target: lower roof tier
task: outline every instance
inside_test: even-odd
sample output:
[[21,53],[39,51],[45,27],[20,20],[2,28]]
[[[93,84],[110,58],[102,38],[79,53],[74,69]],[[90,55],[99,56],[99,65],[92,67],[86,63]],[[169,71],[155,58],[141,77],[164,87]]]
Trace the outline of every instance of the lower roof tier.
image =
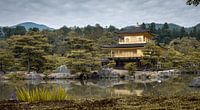
[[103,48],[132,48],[143,47],[147,44],[145,43],[137,43],[133,44],[121,44],[109,45],[105,45],[101,47]]

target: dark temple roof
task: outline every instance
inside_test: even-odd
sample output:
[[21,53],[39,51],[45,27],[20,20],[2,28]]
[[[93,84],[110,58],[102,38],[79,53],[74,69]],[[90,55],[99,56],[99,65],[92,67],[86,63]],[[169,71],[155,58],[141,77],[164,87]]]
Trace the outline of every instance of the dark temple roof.
[[104,45],[103,48],[130,48],[139,47],[143,47],[147,44],[145,43],[138,43],[134,44],[123,44],[109,45]]
[[127,34],[138,33],[149,32],[149,30],[143,29],[140,27],[129,26],[129,27],[122,28],[119,32],[117,32],[115,33],[122,34]]

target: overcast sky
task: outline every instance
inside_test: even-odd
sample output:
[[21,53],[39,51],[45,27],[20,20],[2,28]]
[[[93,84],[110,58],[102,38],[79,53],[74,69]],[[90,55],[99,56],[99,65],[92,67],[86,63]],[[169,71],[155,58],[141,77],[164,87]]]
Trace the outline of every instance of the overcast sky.
[[200,22],[200,6],[195,7],[191,6],[188,6],[185,4],[186,0],[0,0],[0,26],[8,26],[20,23],[29,21],[47,25],[54,28],[58,28],[64,25],[69,26],[73,26],[75,25],[80,26],[84,26],[89,24],[92,25],[98,23],[104,26],[107,25],[113,25],[119,27],[130,25],[136,25],[137,23],[148,22],[153,22],[162,23],[166,22],[175,23],[184,26],[188,27],[189,26],[193,26]]

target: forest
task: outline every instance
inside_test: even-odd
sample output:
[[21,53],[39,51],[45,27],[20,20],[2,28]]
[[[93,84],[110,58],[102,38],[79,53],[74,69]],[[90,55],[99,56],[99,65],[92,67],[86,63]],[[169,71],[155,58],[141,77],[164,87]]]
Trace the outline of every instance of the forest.
[[[117,31],[126,29],[130,29],[132,27],[128,27],[120,29],[113,26],[103,27],[97,23],[94,27],[90,25],[83,27],[69,27],[63,26],[62,28],[54,30],[40,30],[37,28],[31,28],[27,31],[24,26],[8,27],[3,27],[3,31],[4,37],[1,37],[0,44],[0,69],[3,73],[7,73],[13,71],[27,71],[28,73],[32,71],[36,71],[38,73],[43,73],[47,74],[51,72],[61,65],[66,65],[70,69],[72,73],[82,73],[87,74],[92,71],[102,69],[101,59],[106,57],[110,53],[101,48],[103,45],[114,44],[118,43],[118,36],[116,33]],[[153,70],[176,69],[180,69],[186,72],[197,72],[200,68],[200,29],[198,25],[189,30],[183,27],[179,29],[175,28],[174,29],[170,28],[170,24],[166,23],[160,28],[156,28],[157,23],[152,23],[148,24],[142,23],[144,24],[138,25],[142,28],[148,30],[155,35],[154,42],[148,43],[144,50],[144,58],[140,60],[148,69]],[[130,72],[137,70],[137,67],[133,66],[129,67],[126,66]]]

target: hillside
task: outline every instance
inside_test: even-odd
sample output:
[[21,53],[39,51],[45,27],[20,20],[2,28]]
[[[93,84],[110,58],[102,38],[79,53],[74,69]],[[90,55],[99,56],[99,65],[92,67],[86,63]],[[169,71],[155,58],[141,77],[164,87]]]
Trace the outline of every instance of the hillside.
[[31,28],[35,28],[34,27],[39,29],[40,30],[48,29],[49,30],[53,30],[53,28],[51,28],[45,25],[41,24],[39,24],[31,22],[26,22],[18,24],[14,26],[11,27],[22,26],[24,26],[26,29],[27,30]]
[[[178,25],[173,23],[169,23],[168,25],[170,30],[173,31],[175,29],[176,30],[180,30],[183,26]],[[192,27],[185,27],[185,29],[187,32],[191,32],[195,26],[197,30],[200,30],[200,23]],[[155,22],[155,26],[156,30],[161,29],[163,28],[164,24],[156,23]],[[121,29],[125,30],[129,30],[135,27],[136,26],[128,26]],[[151,24],[152,23],[145,23],[147,29],[148,28],[149,28]]]

